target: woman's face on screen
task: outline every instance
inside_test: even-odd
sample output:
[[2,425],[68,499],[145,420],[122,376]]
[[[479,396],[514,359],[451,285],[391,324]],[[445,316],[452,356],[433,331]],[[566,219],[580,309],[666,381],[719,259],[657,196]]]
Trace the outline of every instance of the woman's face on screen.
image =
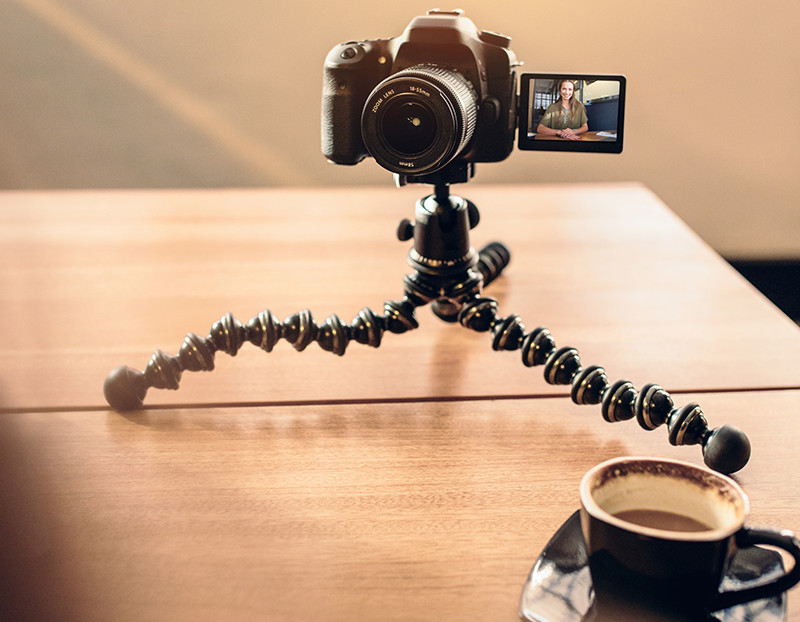
[[561,83],[560,92],[561,96],[564,101],[568,101],[572,98],[574,90],[573,82],[565,81]]

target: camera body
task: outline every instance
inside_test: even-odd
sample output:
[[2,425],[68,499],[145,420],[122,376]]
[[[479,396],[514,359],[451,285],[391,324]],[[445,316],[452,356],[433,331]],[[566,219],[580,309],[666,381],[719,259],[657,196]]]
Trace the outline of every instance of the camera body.
[[322,153],[332,163],[352,165],[371,155],[384,168],[411,178],[435,172],[452,163],[496,162],[505,159],[513,150],[517,121],[517,62],[508,37],[480,30],[459,11],[433,11],[413,19],[401,36],[394,38],[347,42],[336,46],[329,52],[324,65],[322,113]]

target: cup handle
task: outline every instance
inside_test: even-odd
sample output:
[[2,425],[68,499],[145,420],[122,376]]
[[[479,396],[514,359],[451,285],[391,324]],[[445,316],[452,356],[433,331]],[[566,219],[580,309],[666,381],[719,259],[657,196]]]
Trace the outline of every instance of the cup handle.
[[723,609],[739,604],[765,598],[771,597],[789,590],[800,581],[800,541],[792,532],[750,528],[745,527],[736,534],[735,539],[738,548],[744,548],[759,544],[777,547],[789,553],[794,559],[794,564],[790,571],[769,582],[740,590],[721,591],[713,604],[712,611]]

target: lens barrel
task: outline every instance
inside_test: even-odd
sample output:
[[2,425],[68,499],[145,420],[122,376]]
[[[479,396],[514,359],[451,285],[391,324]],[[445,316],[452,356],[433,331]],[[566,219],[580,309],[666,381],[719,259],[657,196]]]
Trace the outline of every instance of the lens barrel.
[[393,172],[415,175],[435,172],[446,165],[462,152],[473,137],[477,119],[478,101],[472,85],[458,72],[434,65],[424,64],[399,71],[378,84],[366,100],[361,119],[362,138],[368,151],[381,166]]

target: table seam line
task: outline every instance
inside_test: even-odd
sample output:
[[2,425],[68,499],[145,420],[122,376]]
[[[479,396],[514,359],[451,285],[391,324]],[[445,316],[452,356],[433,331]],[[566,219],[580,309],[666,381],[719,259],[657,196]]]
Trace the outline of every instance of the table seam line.
[[[365,405],[431,403],[531,400],[537,399],[570,398],[570,393],[544,393],[481,395],[396,397],[315,399],[299,400],[258,401],[155,404],[149,404],[138,410],[125,412],[126,416],[134,416],[138,412],[161,410],[209,410],[227,408],[235,409],[288,407]],[[115,412],[108,405],[73,405],[71,406],[50,406],[6,407],[0,408],[0,414],[94,412]],[[769,387],[751,387],[700,389],[680,389],[668,390],[671,396],[691,394],[705,395],[710,394],[766,392],[776,392],[800,390],[800,385],[784,385]]]

